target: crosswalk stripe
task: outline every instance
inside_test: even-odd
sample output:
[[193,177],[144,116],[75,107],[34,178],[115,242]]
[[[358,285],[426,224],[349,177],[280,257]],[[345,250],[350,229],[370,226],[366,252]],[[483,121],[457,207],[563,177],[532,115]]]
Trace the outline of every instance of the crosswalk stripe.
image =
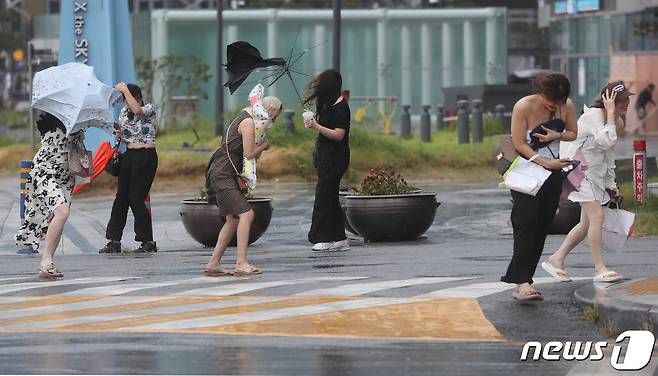
[[[515,284],[510,284],[503,282],[485,282],[483,283],[478,283],[437,290],[424,294],[415,297],[421,298],[454,297],[465,298],[479,298],[485,296],[491,295],[515,288]],[[558,282],[558,281],[551,277],[540,277],[538,278],[533,278],[535,285],[540,284]],[[572,277],[573,280],[583,280],[590,279],[592,278],[580,277]]]
[[36,307],[19,309],[14,309],[7,311],[0,311],[0,323],[4,320],[9,319],[26,317],[34,315],[44,315],[90,309],[98,308],[111,307],[128,304],[143,303],[154,301],[163,299],[160,297],[150,297],[136,296],[134,297],[106,297],[93,298],[78,302],[62,303],[53,302],[50,304]]
[[207,283],[214,283],[216,284],[249,279],[245,277],[224,277],[220,278],[212,277],[198,277],[194,278],[153,283],[135,284],[124,284],[103,286],[87,288],[71,291],[63,295],[93,295],[112,296],[121,295],[136,291],[155,288],[181,285]]
[[52,305],[74,303],[98,299],[98,297],[81,296],[79,297],[64,296],[54,295],[56,296],[32,297],[0,297],[0,312],[5,311]]
[[208,295],[213,296],[222,296],[235,295],[247,292],[264,289],[291,285],[321,282],[346,281],[364,279],[368,277],[314,277],[310,278],[274,281],[268,282],[244,283],[240,283],[203,288],[182,292],[175,295],[194,296]]
[[55,316],[50,315],[50,317],[63,317],[58,319],[52,319],[39,317],[39,321],[33,320],[18,320],[14,321],[4,320],[0,321],[0,331],[12,331],[19,330],[24,331],[53,329],[58,327],[75,326],[84,324],[103,323],[126,319],[156,317],[174,316],[209,310],[234,307],[239,307],[250,304],[267,303],[285,298],[263,297],[253,299],[247,302],[239,299],[223,298],[212,301],[203,301],[198,298],[170,298],[155,302],[129,306],[128,305],[116,306],[108,310],[102,309],[82,315],[78,312],[68,312]]
[[0,294],[10,293],[14,292],[40,288],[48,288],[54,286],[61,286],[81,284],[89,284],[122,281],[141,278],[142,277],[87,277],[85,278],[80,278],[68,280],[62,280],[42,282],[34,282],[0,285]]
[[290,307],[246,313],[231,314],[165,322],[134,327],[123,329],[126,331],[150,331],[154,330],[159,331],[187,330],[191,329],[219,327],[225,325],[256,321],[269,320],[295,316],[299,316],[345,310],[364,308],[413,302],[420,301],[406,298],[359,298],[359,299],[325,303],[324,304],[306,305],[299,307]]
[[[63,324],[59,323],[44,323],[41,330],[64,331],[78,332],[83,331],[102,331],[115,330],[132,326],[138,326],[173,321],[206,317],[211,317],[230,314],[245,314],[250,312],[263,311],[273,309],[318,304],[339,300],[342,298],[322,297],[299,298],[279,297],[195,297],[204,300],[214,299],[218,302],[215,308],[199,310],[188,306],[184,306],[166,313],[151,310],[138,312],[124,312],[108,317],[107,315],[91,317],[80,317]],[[0,327],[0,331],[5,330],[26,330],[23,328],[6,328]],[[178,297],[174,300],[190,299],[193,297]]]
[[363,283],[347,284],[331,288],[312,290],[297,294],[303,296],[317,295],[318,296],[357,296],[384,290],[418,285],[450,282],[475,279],[471,277],[420,277],[411,279],[383,281],[377,282]]

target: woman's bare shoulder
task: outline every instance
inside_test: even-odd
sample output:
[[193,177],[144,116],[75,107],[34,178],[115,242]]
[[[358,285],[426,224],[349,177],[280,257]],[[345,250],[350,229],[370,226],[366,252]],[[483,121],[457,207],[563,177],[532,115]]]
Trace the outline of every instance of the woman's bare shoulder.
[[531,96],[526,96],[520,99],[516,102],[514,106],[513,111],[519,112],[529,112],[533,107],[535,103],[535,100],[534,95],[529,95]]

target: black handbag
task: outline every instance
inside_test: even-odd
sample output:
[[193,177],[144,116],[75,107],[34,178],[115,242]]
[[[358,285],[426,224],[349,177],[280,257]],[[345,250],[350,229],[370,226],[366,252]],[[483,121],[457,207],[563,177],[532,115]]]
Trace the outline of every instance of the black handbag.
[[117,177],[119,176],[121,165],[121,153],[118,152],[118,148],[119,144],[118,142],[117,145],[112,149],[114,149],[114,153],[113,157],[109,160],[104,170],[111,175]]

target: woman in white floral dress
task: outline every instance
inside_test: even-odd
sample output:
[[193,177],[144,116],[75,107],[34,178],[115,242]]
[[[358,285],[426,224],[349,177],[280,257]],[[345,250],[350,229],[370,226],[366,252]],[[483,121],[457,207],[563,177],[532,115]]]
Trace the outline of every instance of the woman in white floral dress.
[[68,153],[70,142],[76,138],[83,138],[83,131],[67,137],[65,128],[59,120],[49,113],[44,113],[36,123],[42,137],[41,146],[33,160],[33,168],[26,180],[25,219],[15,238],[16,244],[20,247],[30,246],[34,249],[38,249],[40,241],[45,239],[45,245],[38,270],[40,277],[55,279],[64,275],[56,269],[53,263],[53,256],[62,234],[63,229],[69,215],[69,209],[71,202],[71,195],[74,185],[74,177],[69,173]]

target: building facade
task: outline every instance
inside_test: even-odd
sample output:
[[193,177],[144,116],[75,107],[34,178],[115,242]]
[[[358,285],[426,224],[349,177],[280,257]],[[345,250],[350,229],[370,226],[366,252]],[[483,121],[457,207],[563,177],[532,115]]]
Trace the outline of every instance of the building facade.
[[[547,2],[539,0],[539,26],[550,28],[551,41],[550,56],[551,68],[566,73],[572,83],[572,92],[579,109],[585,104],[591,103],[597,96],[601,87],[610,80],[624,80],[637,94],[650,83],[658,84],[658,11],[658,0],[576,0]],[[633,99],[627,118],[627,130],[632,131],[636,130],[640,124],[634,109]],[[658,110],[646,119],[647,130],[658,131]]]

